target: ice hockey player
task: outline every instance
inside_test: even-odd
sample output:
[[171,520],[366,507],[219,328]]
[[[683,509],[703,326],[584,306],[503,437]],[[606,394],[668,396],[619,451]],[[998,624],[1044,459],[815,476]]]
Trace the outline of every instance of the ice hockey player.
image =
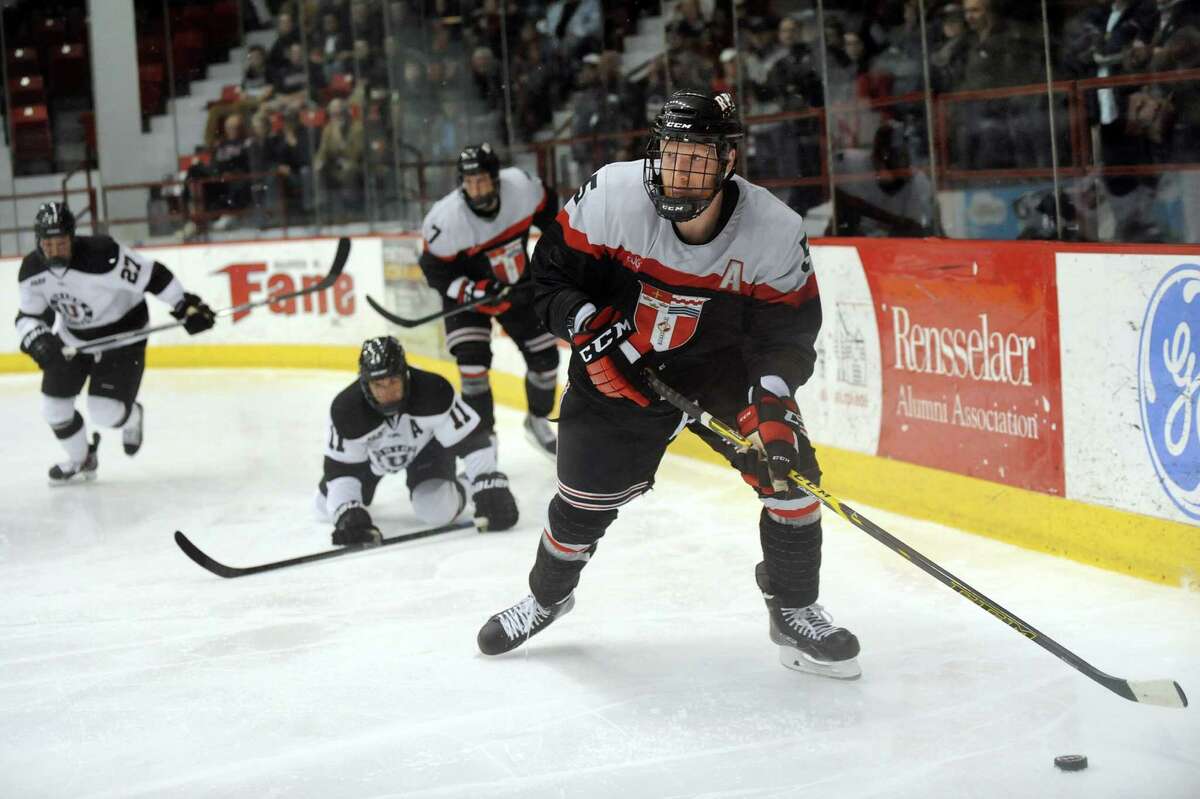
[[532,286],[527,267],[527,244],[531,224],[543,230],[553,222],[558,206],[555,197],[540,180],[515,167],[501,169],[499,158],[488,143],[465,147],[458,159],[459,187],[438,201],[423,220],[424,250],[419,262],[429,285],[441,294],[445,309],[483,299],[489,301],[445,319],[446,345],[459,366],[463,399],[476,410],[489,434],[494,430],[494,405],[490,382],[492,321],[493,316],[521,350],[527,369],[525,384],[528,413],[523,425],[530,442],[551,457],[556,449],[555,435],[547,419],[553,409],[559,360],[556,338],[543,327],[532,307]]
[[[770,193],[734,174],[742,128],[729,94],[673,93],[654,122],[645,161],[612,163],[600,169],[568,202],[539,244],[533,260],[537,310],[550,330],[573,344],[569,387],[562,400],[557,465],[558,485],[529,579],[531,595],[490,618],[477,635],[480,650],[492,655],[510,651],[572,609],[579,576],[620,508],[649,489],[667,444],[689,420],[653,393],[641,375],[645,368],[719,417],[735,421],[757,448],[741,456],[698,423],[692,428],[737,468],[762,500],[758,528],[763,554],[755,575],[768,609],[770,634],[786,667],[842,678],[858,677],[858,639],[837,625],[817,602],[822,533],[819,502],[786,479],[792,468],[816,482],[821,474],[793,396],[813,372],[821,309],[802,219]],[[667,567],[667,579],[683,579]]]
[[145,365],[146,339],[128,343],[114,342],[67,359],[63,346],[77,348],[101,337],[138,331],[148,326],[150,316],[144,295],[151,294],[171,308],[172,315],[193,335],[214,327],[214,313],[196,294],[188,293],[167,267],[105,236],[75,236],[75,217],[64,202],[42,203],[35,218],[36,249],[24,257],[19,273],[19,311],[15,322],[21,347],[42,369],[43,416],[66,451],[68,459],[48,470],[51,486],[87,481],[97,477],[99,433],[92,434],[90,444],[82,415],[75,408],[76,398],[88,382],[88,412],[92,425],[121,429],[125,454],[136,455],[143,441],[144,409],[137,399]]
[[359,378],[340,392],[331,404],[323,474],[316,499],[318,514],[336,525],[332,537],[333,545],[376,544],[382,537],[367,510],[383,475],[405,472],[413,509],[425,524],[439,527],[457,518],[467,506],[468,490],[456,479],[456,456],[462,458],[474,505],[474,521],[481,532],[506,530],[517,524],[518,510],[506,476],[496,469],[496,449],[476,412],[463,401],[444,377],[409,366],[402,344],[389,335],[365,340],[359,357]]

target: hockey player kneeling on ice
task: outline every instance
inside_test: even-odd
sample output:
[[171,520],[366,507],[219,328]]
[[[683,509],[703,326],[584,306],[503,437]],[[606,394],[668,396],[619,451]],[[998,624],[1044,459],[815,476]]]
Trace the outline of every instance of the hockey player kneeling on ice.
[[149,293],[168,305],[190,335],[213,328],[215,313],[195,294],[188,293],[168,268],[105,236],[75,236],[75,218],[65,203],[51,202],[41,205],[35,219],[36,249],[24,258],[19,273],[19,311],[15,322],[22,348],[42,369],[43,416],[68,454],[68,460],[50,467],[49,478],[52,486],[95,479],[99,434],[93,434],[90,443],[83,418],[75,407],[75,400],[88,380],[88,413],[93,425],[121,429],[124,452],[132,457],[140,449],[143,437],[144,410],[137,397],[144,370],[146,343],[144,339],[128,345],[115,342],[66,359],[63,346],[78,348],[100,338],[123,333],[135,334],[150,324],[145,295]]
[[[476,412],[459,397],[449,382],[439,375],[409,367],[402,345],[390,335],[366,340],[359,356],[359,378],[336,396],[331,405],[323,475],[316,500],[318,512],[336,525],[331,543],[342,545],[378,543],[383,538],[367,510],[383,475],[405,472],[413,509],[423,523],[437,527],[451,522],[466,510],[469,496],[474,502],[474,521],[481,532],[506,530],[517,524],[518,510],[506,476],[497,469],[496,449]],[[456,478],[456,456],[464,461],[466,486]]]
[[768,610],[770,635],[787,667],[842,678],[859,676],[857,638],[835,624],[817,602],[822,539],[820,503],[789,480],[792,469],[816,483],[821,474],[793,395],[813,373],[822,310],[801,217],[769,193],[734,174],[742,129],[731,97],[683,91],[673,94],[655,121],[645,160],[610,164],[596,172],[565,206],[534,252],[535,306],[548,328],[572,344],[569,387],[562,398],[557,463],[558,485],[529,578],[531,594],[487,620],[477,636],[480,649],[491,656],[514,649],[571,610],[579,577],[620,508],[649,489],[667,445],[689,421],[676,407],[654,395],[642,375],[645,369],[719,418],[734,420],[755,448],[741,454],[695,421],[692,430],[729,461],[756,491],[762,504],[757,526],[764,557],[754,574]]
[[553,223],[557,207],[556,197],[540,180],[515,167],[501,168],[499,158],[488,143],[463,148],[458,160],[459,187],[434,204],[423,222],[424,251],[418,261],[429,285],[441,294],[445,309],[484,300],[472,309],[445,317],[446,344],[459,366],[463,398],[479,415],[487,432],[494,432],[494,406],[490,382],[492,319],[496,320],[520,350],[526,365],[525,389],[528,411],[524,424],[527,439],[547,456],[554,457],[556,440],[548,419],[554,405],[559,361],[558,341],[542,324],[533,310],[531,284],[526,261],[526,249],[531,225],[543,230]]

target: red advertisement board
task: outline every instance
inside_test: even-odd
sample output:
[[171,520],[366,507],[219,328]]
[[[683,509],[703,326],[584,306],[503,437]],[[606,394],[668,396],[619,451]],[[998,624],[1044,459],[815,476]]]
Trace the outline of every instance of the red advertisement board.
[[876,312],[881,348],[883,405],[878,455],[1060,496],[1064,493],[1062,398],[1054,254],[1051,248],[1035,244],[995,246],[985,242],[903,242],[871,240],[857,242]]

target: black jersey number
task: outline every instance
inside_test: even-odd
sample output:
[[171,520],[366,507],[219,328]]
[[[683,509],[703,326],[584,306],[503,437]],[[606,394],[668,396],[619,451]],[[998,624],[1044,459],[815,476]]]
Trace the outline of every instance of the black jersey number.
[[331,426],[330,433],[329,447],[332,451],[339,452],[345,452],[344,443],[344,438],[340,435],[335,427]]
[[129,254],[124,255],[124,265],[121,271],[121,277],[128,282],[132,284],[136,284],[142,267],[141,264],[134,260]]
[[430,244],[437,239],[440,235],[442,231],[436,224],[430,224],[434,234],[427,239],[427,244]]
[[574,195],[572,199],[577,205],[581,200],[588,189],[595,189],[598,184],[598,171],[591,176],[588,182],[580,186],[580,187]]
[[450,417],[455,429],[462,429],[469,421],[469,417],[467,411],[456,401],[450,409]]

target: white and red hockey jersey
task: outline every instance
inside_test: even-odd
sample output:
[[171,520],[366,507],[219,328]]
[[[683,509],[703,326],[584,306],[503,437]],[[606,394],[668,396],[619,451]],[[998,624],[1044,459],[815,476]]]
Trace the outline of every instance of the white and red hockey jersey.
[[461,190],[457,189],[439,200],[425,217],[422,226],[424,251],[419,262],[430,285],[442,294],[456,277],[464,276],[477,280],[487,278],[506,284],[515,284],[527,280],[527,243],[531,224],[544,231],[553,221],[557,203],[540,179],[529,175],[519,168],[507,167],[499,172],[499,208],[493,217],[480,217],[468,206]]
[[[801,217],[769,192],[735,175],[725,190],[717,232],[704,244],[686,244],[676,233],[673,223],[658,216],[644,189],[642,161],[612,163],[600,169],[562,208],[551,231],[545,232],[534,255],[535,303],[544,325],[569,341],[568,323],[585,303],[614,307],[634,320],[636,331],[629,339],[645,354],[644,361],[679,390],[700,390],[719,381],[755,382],[768,374],[782,377],[792,392],[810,378],[815,360],[815,339],[821,324],[821,310],[815,274]],[[572,363],[572,385],[592,389],[576,356]]]

